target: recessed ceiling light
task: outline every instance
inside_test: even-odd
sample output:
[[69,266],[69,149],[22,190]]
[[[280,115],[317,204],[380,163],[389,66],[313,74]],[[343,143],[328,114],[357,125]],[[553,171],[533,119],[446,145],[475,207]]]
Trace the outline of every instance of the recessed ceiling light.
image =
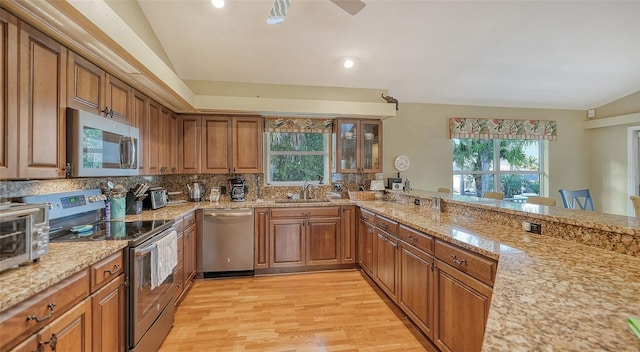
[[225,5],[225,0],[211,0],[212,5],[216,8],[223,8]]
[[354,61],[351,59],[345,59],[343,63],[343,66],[348,69],[353,67],[354,65]]

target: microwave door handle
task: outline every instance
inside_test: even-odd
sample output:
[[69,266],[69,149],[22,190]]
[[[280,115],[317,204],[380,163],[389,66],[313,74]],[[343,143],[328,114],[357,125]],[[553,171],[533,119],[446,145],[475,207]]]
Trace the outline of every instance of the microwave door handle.
[[[128,137],[120,136],[120,163],[122,167],[127,168],[132,168],[135,162],[135,145],[132,137]],[[124,151],[125,147],[127,152],[126,155],[126,161],[125,159],[125,155]]]

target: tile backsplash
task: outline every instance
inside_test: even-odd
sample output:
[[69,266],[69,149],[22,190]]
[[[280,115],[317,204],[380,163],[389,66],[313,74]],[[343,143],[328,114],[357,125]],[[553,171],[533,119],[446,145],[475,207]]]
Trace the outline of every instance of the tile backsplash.
[[[258,177],[260,177],[260,190],[262,199],[274,199],[285,198],[288,193],[299,193],[301,187],[286,187],[265,185],[263,174],[196,174],[192,175],[180,174],[178,175],[136,176],[124,177],[82,178],[47,180],[0,181],[0,200],[20,197],[30,195],[98,188],[103,183],[111,181],[115,184],[120,184],[126,189],[130,188],[139,183],[146,183],[152,187],[164,187],[169,192],[182,192],[170,195],[170,200],[177,200],[188,199],[189,195],[187,184],[194,182],[199,182],[204,186],[206,191],[205,196],[208,197],[210,188],[216,186],[226,186],[227,194],[221,196],[220,200],[229,200],[229,179],[239,177],[245,178],[248,191],[246,200],[254,200],[258,198]],[[341,174],[333,173],[332,178],[332,185],[315,186],[313,192],[315,198],[323,198],[325,194],[334,191],[334,185],[338,183],[341,187],[340,193],[343,198],[347,198],[347,192],[357,190],[361,184],[368,191],[371,180],[375,178],[375,174]]]

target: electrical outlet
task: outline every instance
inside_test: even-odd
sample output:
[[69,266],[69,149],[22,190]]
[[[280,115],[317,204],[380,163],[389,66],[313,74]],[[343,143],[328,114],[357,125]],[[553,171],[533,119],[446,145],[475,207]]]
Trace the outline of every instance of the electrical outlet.
[[535,223],[531,223],[531,228],[530,232],[537,234],[541,234],[541,224]]
[[421,200],[419,198],[415,198],[414,200],[414,204],[417,205],[421,205]]
[[534,233],[537,234],[541,234],[541,224],[524,221],[522,223],[522,229],[528,232]]

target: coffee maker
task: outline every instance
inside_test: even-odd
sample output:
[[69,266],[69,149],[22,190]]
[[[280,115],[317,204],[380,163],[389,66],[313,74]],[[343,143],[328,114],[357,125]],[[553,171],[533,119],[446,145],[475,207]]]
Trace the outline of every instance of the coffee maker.
[[244,202],[245,200],[245,179],[241,178],[235,178],[230,180],[230,191],[231,201],[240,202]]

